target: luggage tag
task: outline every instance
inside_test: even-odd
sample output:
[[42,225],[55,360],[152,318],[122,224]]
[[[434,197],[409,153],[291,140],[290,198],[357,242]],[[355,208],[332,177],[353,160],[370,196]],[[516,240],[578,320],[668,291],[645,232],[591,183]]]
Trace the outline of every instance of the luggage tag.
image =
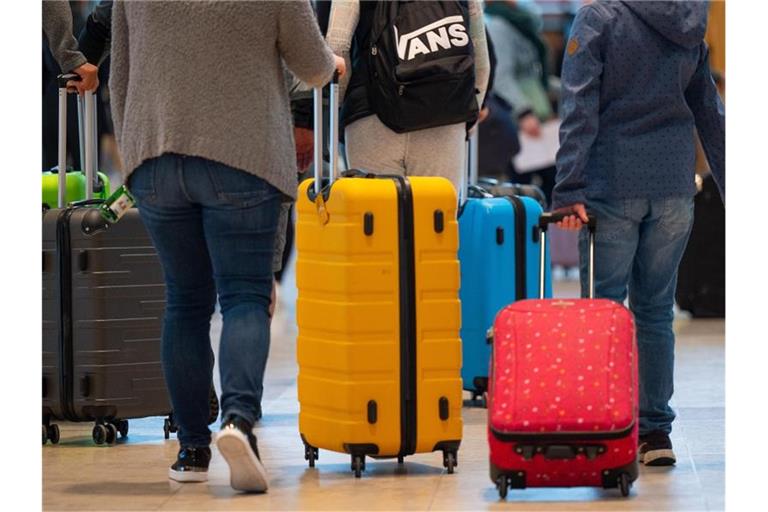
[[315,203],[317,208],[318,218],[322,225],[326,225],[329,221],[330,216],[326,206],[325,200],[322,193],[320,193],[316,196]]

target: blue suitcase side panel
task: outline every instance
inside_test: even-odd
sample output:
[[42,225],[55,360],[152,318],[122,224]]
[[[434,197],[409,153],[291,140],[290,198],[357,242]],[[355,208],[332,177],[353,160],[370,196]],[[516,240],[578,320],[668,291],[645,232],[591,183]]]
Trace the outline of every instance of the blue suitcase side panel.
[[[463,356],[462,376],[464,389],[474,389],[474,377],[487,377],[490,354],[490,347],[486,342],[486,332],[493,322],[498,311],[515,299],[515,280],[514,211],[511,203],[505,198],[469,199],[459,219],[459,256],[461,267],[461,280],[460,297],[462,305],[462,325],[461,332]],[[503,231],[503,235],[497,234],[499,228]],[[498,243],[503,237],[503,243]]]

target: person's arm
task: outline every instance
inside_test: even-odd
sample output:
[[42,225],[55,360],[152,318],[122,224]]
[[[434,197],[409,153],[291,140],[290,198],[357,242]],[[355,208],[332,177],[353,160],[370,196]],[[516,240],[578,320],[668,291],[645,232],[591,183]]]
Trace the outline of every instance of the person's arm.
[[94,91],[98,86],[98,68],[87,62],[85,56],[78,50],[77,43],[72,32],[72,13],[68,3],[64,1],[44,1],[42,6],[43,22],[43,30],[52,53],[63,73],[73,72],[80,76],[80,81],[72,81],[68,83],[68,87],[76,88],[78,92],[83,95],[85,91]]
[[112,0],[101,0],[88,17],[86,23],[81,32],[78,38],[78,46],[90,64],[98,65],[105,59],[109,52],[109,44],[111,36]]
[[469,31],[474,50],[475,72],[475,87],[478,92],[476,97],[478,108],[482,107],[486,93],[489,87],[490,69],[491,69],[488,48],[481,4],[479,0],[470,0],[468,4],[469,10]]
[[117,2],[113,5],[112,14],[111,47],[111,60],[109,86],[111,107],[115,136],[119,148],[121,145],[121,138],[130,64],[129,55],[129,36],[127,23],[124,10],[125,6],[123,2]]
[[343,100],[351,75],[352,66],[350,52],[352,41],[354,35],[359,21],[360,11],[360,7],[359,0],[336,0],[331,3],[330,18],[328,24],[328,30],[326,35],[326,39],[333,52],[343,58],[349,71],[340,79],[339,86],[339,99]]
[[336,67],[334,56],[320,33],[311,5],[308,1],[281,2],[278,18],[278,48],[287,66],[296,77],[311,86],[322,86],[330,80]]
[[590,4],[580,10],[574,20],[563,63],[562,82],[560,145],[557,155],[557,167],[556,184],[553,191],[552,210],[585,203],[585,168],[590,151],[598,133],[599,121],[600,88],[603,66],[601,51],[601,41],[605,25],[603,20]]
[[708,60],[709,52],[706,43],[702,42],[698,66],[685,92],[686,101],[694,116],[696,126],[706,157],[722,198],[725,202],[725,109],[713,79]]
[[77,42],[73,34],[72,13],[68,2],[59,0],[42,2],[42,8],[43,30],[47,38],[52,53],[64,73],[71,72],[82,65],[86,63],[86,58],[78,49]]

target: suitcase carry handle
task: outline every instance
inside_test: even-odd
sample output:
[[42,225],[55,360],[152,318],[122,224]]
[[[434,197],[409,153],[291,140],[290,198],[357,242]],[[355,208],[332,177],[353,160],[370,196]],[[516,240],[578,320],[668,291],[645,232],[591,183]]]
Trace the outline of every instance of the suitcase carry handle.
[[[541,237],[540,252],[539,294],[540,299],[544,299],[545,265],[545,256],[548,228],[550,224],[559,222],[568,216],[573,215],[571,212],[562,213],[564,212],[548,213],[541,214],[538,225]],[[588,270],[589,278],[588,282],[589,290],[589,298],[593,300],[595,295],[594,278],[595,244],[595,239],[597,219],[594,215],[588,215],[588,221],[586,225],[589,231],[589,253]]]
[[[97,156],[96,136],[97,126],[96,97],[92,91],[86,91],[84,101],[78,96],[78,111],[81,163],[86,176],[86,200],[93,199],[94,190],[98,188],[97,175],[95,171]],[[69,92],[66,84],[70,81],[80,81],[80,76],[70,73],[57,76],[59,92],[58,147],[58,168],[65,171],[58,173],[58,196],[57,200],[59,208],[65,208],[66,195],[67,119],[67,99]]]
[[[314,102],[314,180],[315,195],[319,196],[322,189],[323,145],[323,119],[322,96],[322,87],[316,87],[313,92]],[[330,86],[329,114],[331,131],[329,140],[330,150],[330,164],[329,187],[336,178],[338,159],[338,133],[339,129],[338,94],[338,86],[339,76],[338,71],[334,71]]]

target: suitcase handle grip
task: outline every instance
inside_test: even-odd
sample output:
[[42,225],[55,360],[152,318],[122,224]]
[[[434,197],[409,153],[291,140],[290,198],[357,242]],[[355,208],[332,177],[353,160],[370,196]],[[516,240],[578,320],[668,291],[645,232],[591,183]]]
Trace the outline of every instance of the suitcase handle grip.
[[[543,231],[547,231],[549,224],[560,222],[565,218],[575,214],[572,212],[545,212],[547,213],[542,213],[539,219],[539,228]],[[586,225],[590,231],[594,231],[596,228],[597,220],[595,216],[587,214],[588,221]]]
[[[558,213],[547,212],[540,216],[538,225],[541,237],[540,242],[540,261],[539,284],[539,298],[544,299],[546,251],[548,231],[549,224],[555,223],[572,214],[568,212],[556,212]],[[594,215],[588,215],[588,223],[585,225],[588,229],[589,233],[588,237],[589,243],[588,276],[589,298],[594,299],[595,294],[594,277],[595,255],[595,242],[597,219]]]
[[[322,189],[323,149],[323,126],[322,87],[316,87],[313,92],[314,104],[314,156],[313,160],[314,174],[314,190],[316,196],[320,194]],[[339,73],[335,70],[330,83],[329,117],[330,129],[329,145],[330,149],[330,172],[328,186],[332,184],[336,177],[338,161],[338,134],[339,128],[338,89]]]
[[82,79],[78,74],[74,73],[67,73],[65,74],[61,74],[57,76],[57,82],[59,88],[66,88],[68,82],[73,81],[78,82],[82,80]]

